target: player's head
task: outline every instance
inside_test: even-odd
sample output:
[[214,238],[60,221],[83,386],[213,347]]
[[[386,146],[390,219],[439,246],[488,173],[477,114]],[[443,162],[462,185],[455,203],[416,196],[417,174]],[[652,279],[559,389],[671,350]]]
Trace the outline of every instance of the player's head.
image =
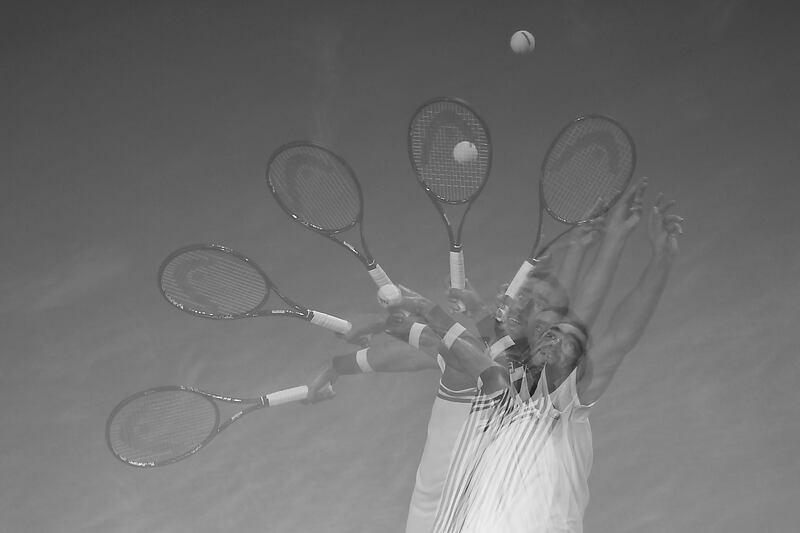
[[566,369],[574,368],[585,354],[587,349],[588,335],[586,328],[580,322],[573,320],[562,320],[551,325],[541,336],[533,346],[531,358],[534,365],[553,364]]

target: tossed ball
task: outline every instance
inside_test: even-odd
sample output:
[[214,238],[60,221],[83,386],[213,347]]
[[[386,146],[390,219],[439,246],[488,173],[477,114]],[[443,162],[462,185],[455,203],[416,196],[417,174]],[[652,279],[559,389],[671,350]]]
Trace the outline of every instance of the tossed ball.
[[384,307],[395,306],[401,303],[403,298],[402,293],[396,285],[390,284],[389,285],[385,285],[379,288],[377,295],[378,302]]
[[519,30],[513,34],[510,40],[510,47],[515,54],[528,54],[534,51],[535,45],[535,40],[532,34],[525,30]]
[[478,150],[474,143],[467,141],[461,141],[454,146],[453,153],[454,159],[459,163],[470,163],[476,161],[478,156]]

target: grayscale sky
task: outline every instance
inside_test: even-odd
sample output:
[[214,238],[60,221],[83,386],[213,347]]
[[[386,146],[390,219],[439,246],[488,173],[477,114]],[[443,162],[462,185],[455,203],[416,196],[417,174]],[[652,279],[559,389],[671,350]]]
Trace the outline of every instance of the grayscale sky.
[[[373,252],[392,277],[439,300],[447,268],[447,234],[414,177],[406,151],[406,127],[418,104],[437,95],[458,96],[472,103],[490,124],[495,158],[490,181],[464,229],[468,277],[487,298],[527,257],[536,225],[538,167],[549,141],[568,120],[585,113],[609,114],[628,126],[640,150],[637,174],[650,177],[649,202],[662,190],[686,219],[679,258],[652,324],[592,414],[595,454],[586,532],[747,532],[795,530],[800,519],[798,315],[800,287],[798,152],[798,38],[791,9],[757,1],[575,1],[475,2],[210,2],[6,2],[0,24],[0,233],[0,530],[12,532],[401,532],[438,377],[436,372],[343,377],[334,400],[313,406],[292,405],[253,414],[234,425],[194,458],[162,469],[138,470],[119,463],[106,448],[103,426],[113,405],[139,389],[181,383],[231,395],[251,396],[302,383],[325,358],[350,348],[331,334],[300,321],[277,319],[217,322],[190,317],[165,304],[156,287],[156,268],[171,250],[192,242],[221,242],[252,257],[296,300],[326,312],[348,316],[379,311],[372,282],[356,260],[337,246],[290,221],[267,193],[265,164],[273,149],[293,139],[317,138],[341,153],[360,174],[366,198],[365,230]],[[627,249],[611,298],[618,299],[647,261],[648,245],[640,228]],[[535,54],[515,57],[507,47],[510,34],[524,27],[537,37]]]

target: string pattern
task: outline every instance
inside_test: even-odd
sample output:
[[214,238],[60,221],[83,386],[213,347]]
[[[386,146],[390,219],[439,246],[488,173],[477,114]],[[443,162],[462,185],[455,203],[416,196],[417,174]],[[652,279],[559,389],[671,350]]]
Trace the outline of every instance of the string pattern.
[[163,267],[160,280],[161,288],[168,300],[178,307],[216,318],[231,318],[257,309],[269,296],[270,289],[260,272],[251,263],[236,256],[217,249],[201,248],[182,252],[168,260]]
[[632,175],[635,163],[635,150],[632,140],[618,123],[604,117],[595,116],[581,118],[568,126],[559,136],[549,150],[543,166],[542,190],[546,204],[553,215],[564,223],[575,223],[585,221],[598,215],[598,202],[608,203],[617,198],[623,191]]
[[107,433],[111,449],[120,459],[137,466],[155,466],[172,461],[194,451],[216,430],[219,419],[218,409],[211,400],[190,391],[178,389],[172,389],[163,391],[149,391],[125,404],[116,412],[110,421]]
[[[413,118],[409,129],[410,149],[411,159],[419,178],[438,199],[453,204],[465,203],[473,198],[481,189],[489,174],[491,158],[491,145],[486,127],[477,115],[468,107],[455,101],[447,100],[437,100],[421,108]],[[458,161],[454,153],[457,144],[465,141],[472,143],[477,152],[474,158]]]
[[354,225],[361,218],[362,206],[361,191],[355,176],[345,163],[328,151],[318,146],[307,144],[299,144],[287,147],[273,157],[268,169],[268,180],[274,192],[287,210],[302,222],[325,231],[336,232],[344,230]]

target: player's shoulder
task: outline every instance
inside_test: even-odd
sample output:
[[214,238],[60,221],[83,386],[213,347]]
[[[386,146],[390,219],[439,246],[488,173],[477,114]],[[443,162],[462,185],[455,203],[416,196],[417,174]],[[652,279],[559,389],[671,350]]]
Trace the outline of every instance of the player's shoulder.
[[443,386],[452,391],[459,391],[470,390],[474,393],[476,382],[471,376],[453,367],[453,365],[446,366],[441,378],[440,382]]

